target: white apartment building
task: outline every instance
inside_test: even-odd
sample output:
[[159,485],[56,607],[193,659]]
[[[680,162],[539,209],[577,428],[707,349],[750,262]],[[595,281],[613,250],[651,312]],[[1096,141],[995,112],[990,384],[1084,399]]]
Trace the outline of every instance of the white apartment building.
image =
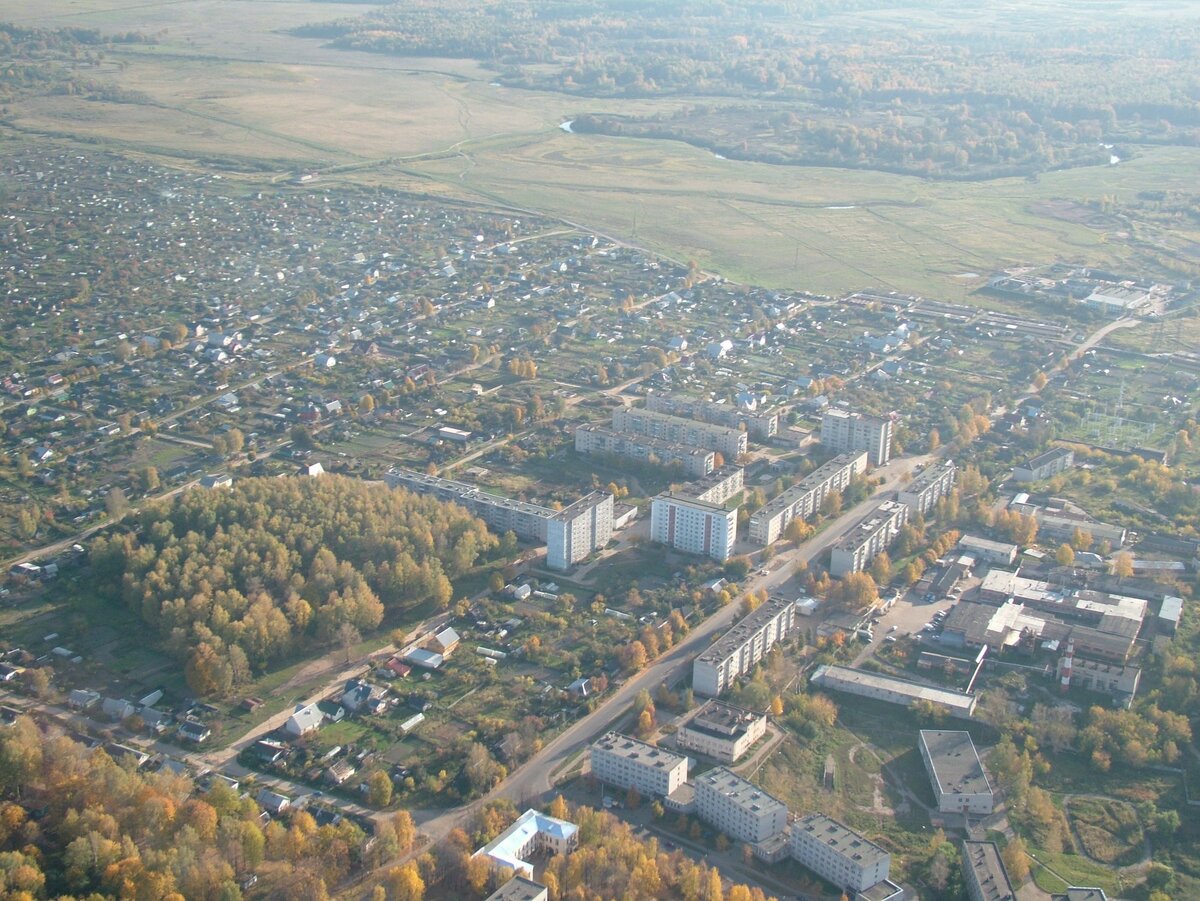
[[797,629],[797,615],[795,602],[787,599],[773,596],[731,628],[724,636],[709,647],[693,663],[693,692],[708,697],[717,697],[741,675],[750,671],[776,643],[786,640]]
[[608,454],[665,466],[678,465],[689,478],[701,478],[713,472],[716,468],[716,452],[704,448],[679,444],[652,437],[624,434],[603,426],[591,425],[581,425],[575,431],[575,450],[584,454]]
[[955,463],[951,460],[931,463],[898,492],[898,501],[908,506],[911,515],[926,515],[932,510],[940,499],[950,494],[955,484],[957,471]]
[[1011,883],[997,844],[987,841],[964,840],[962,844],[963,870],[964,882],[970,901],[1016,901],[1017,895]]
[[697,753],[728,764],[734,763],[740,758],[766,733],[767,719],[765,715],[710,699],[701,705],[693,715],[676,733],[676,743],[681,749]]
[[795,860],[834,885],[859,894],[888,879],[890,867],[890,854],[882,848],[844,825],[822,814],[814,813],[800,819],[792,824],[790,836],[790,852]]
[[689,482],[682,486],[674,489],[671,493],[679,497],[715,504],[722,505],[741,492],[744,487],[744,470],[741,466],[727,465],[715,470],[705,477]]
[[614,732],[609,732],[593,743],[590,749],[590,762],[593,776],[604,784],[626,790],[633,788],[645,797],[664,797],[672,793],[688,780],[688,759],[631,737]]
[[830,574],[837,578],[866,569],[874,558],[894,541],[900,530],[908,521],[909,507],[896,501],[888,501],[879,506],[840,539],[832,548],[830,567]]
[[760,788],[723,767],[705,772],[695,780],[695,809],[700,818],[732,839],[752,844],[765,841],[784,831],[787,827],[788,811],[784,804]]
[[872,464],[877,466],[886,464],[890,460],[893,431],[892,421],[887,418],[880,418],[831,408],[823,413],[820,436],[821,444],[837,452],[865,450]]
[[760,439],[769,439],[778,433],[779,417],[777,413],[741,410],[735,405],[664,395],[649,395],[645,409],[737,429],[744,424],[749,434]]
[[670,494],[663,494],[652,499],[650,539],[686,553],[701,555],[724,561],[732,555],[736,537],[737,508],[727,509],[721,505],[692,500]]
[[868,458],[865,450],[837,455],[773,499],[751,516],[749,526],[749,540],[764,546],[771,544],[782,536],[788,524],[794,519],[806,519],[814,515],[829,494],[844,490],[854,477],[865,472]]
[[613,496],[605,492],[593,492],[560,511],[486,492],[473,485],[404,469],[396,468],[387,473],[385,481],[392,488],[400,487],[417,494],[430,495],[459,504],[485,521],[492,530],[501,534],[510,530],[520,538],[547,543],[547,567],[563,571],[611,541],[613,526]]
[[1074,466],[1074,454],[1071,449],[1063,447],[1056,447],[1032,458],[1014,469],[1013,474],[1014,481],[1023,483],[1045,480]]
[[993,792],[969,733],[965,731],[921,730],[919,734],[919,749],[938,804],[938,810],[944,813],[962,813],[983,816],[992,814],[994,805]]
[[721,453],[729,464],[748,451],[748,434],[736,428],[697,422],[693,420],[644,409],[621,407],[613,412],[612,429],[622,433],[656,438],[687,446],[704,448]]
[[471,857],[483,857],[494,869],[507,869],[532,880],[534,868],[527,859],[537,854],[566,854],[578,847],[578,827],[570,822],[545,815],[533,809],[529,809],[516,820],[511,826],[490,842],[475,852]]

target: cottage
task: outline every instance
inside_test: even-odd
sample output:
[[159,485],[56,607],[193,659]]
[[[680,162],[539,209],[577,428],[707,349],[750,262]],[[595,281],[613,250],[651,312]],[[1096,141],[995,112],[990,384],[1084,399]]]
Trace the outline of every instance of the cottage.
[[324,713],[320,710],[316,704],[298,706],[293,714],[288,718],[283,727],[284,732],[295,737],[301,737],[317,731],[324,725],[325,719]]
[[179,737],[183,740],[192,742],[198,744],[207,740],[211,735],[211,729],[203,723],[192,720],[188,720],[180,724],[178,732]]

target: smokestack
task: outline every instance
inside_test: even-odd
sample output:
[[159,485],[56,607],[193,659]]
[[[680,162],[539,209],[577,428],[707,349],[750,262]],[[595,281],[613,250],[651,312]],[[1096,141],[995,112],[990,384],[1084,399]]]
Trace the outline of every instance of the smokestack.
[[1066,653],[1062,661],[1060,672],[1060,694],[1066,694],[1070,686],[1073,672],[1073,639],[1069,639],[1067,646]]

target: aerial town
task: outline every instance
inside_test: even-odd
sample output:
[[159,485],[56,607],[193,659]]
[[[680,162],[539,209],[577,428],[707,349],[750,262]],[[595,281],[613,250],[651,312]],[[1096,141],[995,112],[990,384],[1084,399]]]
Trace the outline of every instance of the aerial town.
[[2,172],[0,411],[0,897],[15,898],[559,899],[1157,901],[1200,897],[1199,724],[1200,288],[1155,272],[1003,258],[952,300],[894,290],[869,279],[845,293],[761,287],[598,229],[502,203],[472,203],[299,169],[271,178],[63,141],[8,143]]

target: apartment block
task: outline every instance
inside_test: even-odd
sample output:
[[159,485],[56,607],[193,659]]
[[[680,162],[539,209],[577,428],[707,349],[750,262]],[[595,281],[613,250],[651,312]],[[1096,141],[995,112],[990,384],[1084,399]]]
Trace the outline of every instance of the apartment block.
[[877,466],[886,464],[890,460],[893,431],[893,425],[890,419],[870,416],[838,409],[829,409],[823,414],[820,435],[821,444],[836,452],[866,451],[870,462]]
[[950,494],[955,484],[957,472],[955,463],[950,460],[931,463],[898,492],[898,501],[909,507],[910,515],[926,515],[932,510],[940,499]]
[[890,854],[882,848],[841,823],[822,814],[813,813],[792,823],[790,838],[790,852],[795,860],[834,885],[856,893],[861,893],[887,880],[890,869]]
[[703,448],[679,444],[651,437],[624,434],[603,426],[583,425],[577,428],[575,435],[575,450],[584,454],[607,454],[664,466],[679,465],[685,475],[691,478],[701,478],[713,472],[716,467],[716,455],[714,451]]
[[910,507],[895,501],[883,503],[862,520],[834,545],[831,553],[830,572],[834,577],[840,578],[848,574],[866,569],[874,558],[894,541],[900,530],[908,521]]
[[499,533],[511,531],[521,539],[547,543],[547,567],[558,570],[565,570],[607,544],[611,538],[613,527],[613,496],[605,492],[593,492],[561,511],[489,493],[469,484],[397,468],[387,473],[385,480],[389,487],[400,487],[418,494],[429,495],[460,504],[487,523],[492,530]]
[[672,490],[671,494],[682,498],[719,505],[723,505],[744,489],[744,470],[741,466],[726,465],[715,470],[707,476],[687,483]]
[[688,780],[688,758],[615,732],[609,732],[593,743],[590,749],[592,775],[604,784],[626,790],[633,788],[646,797],[664,797],[672,793]]
[[865,472],[868,458],[865,450],[838,455],[780,494],[751,516],[749,528],[750,540],[764,546],[771,544],[782,536],[788,524],[794,519],[806,519],[814,515],[829,494],[844,490],[855,476]]
[[719,767],[704,773],[695,780],[695,809],[700,818],[732,839],[752,844],[763,842],[784,831],[787,827],[788,811],[784,804],[760,788],[723,767]]
[[676,743],[682,749],[691,751],[728,764],[734,763],[740,758],[766,733],[767,717],[756,712],[710,699],[701,705],[693,715],[676,733]]
[[735,428],[745,425],[747,432],[753,437],[765,440],[778,434],[779,417],[777,413],[773,413],[741,410],[732,405],[665,395],[652,395],[647,398],[646,409],[703,422]]
[[997,845],[993,842],[964,840],[962,844],[964,884],[970,901],[1016,901],[1017,895],[1011,883]]
[[1074,465],[1074,454],[1072,450],[1062,447],[1056,447],[1032,458],[1014,469],[1013,477],[1016,482],[1033,482],[1047,479],[1070,468]]
[[964,731],[921,730],[919,734],[919,749],[937,801],[939,811],[945,813],[960,813],[984,816],[993,812],[994,804],[993,792],[969,732]]
[[651,540],[687,553],[706,556],[718,560],[725,560],[732,555],[736,536],[737,520],[737,509],[688,499],[671,494],[654,497],[651,508]]
[[693,692],[708,697],[717,697],[741,675],[750,671],[776,643],[786,640],[797,630],[796,604],[791,600],[773,596],[737,623],[723,636],[700,655],[693,663]]
[[736,428],[709,424],[650,410],[621,407],[613,412],[612,428],[620,433],[656,438],[688,446],[705,448],[721,453],[730,464],[747,451],[748,434]]

